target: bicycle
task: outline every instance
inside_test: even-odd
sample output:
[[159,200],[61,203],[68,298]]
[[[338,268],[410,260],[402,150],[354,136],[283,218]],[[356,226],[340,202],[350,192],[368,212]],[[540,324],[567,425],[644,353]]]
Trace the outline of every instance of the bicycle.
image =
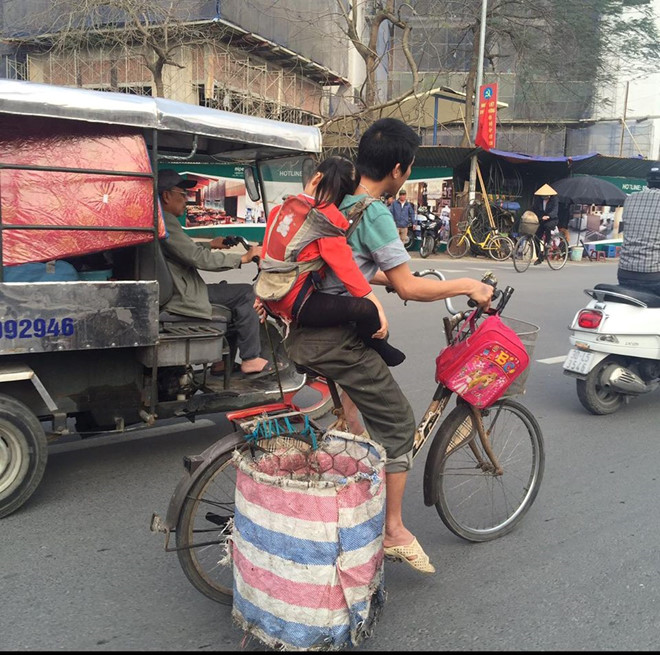
[[447,243],[447,252],[451,258],[461,258],[465,256],[470,249],[471,245],[475,245],[488,253],[491,258],[497,261],[503,261],[509,258],[512,254],[514,247],[513,243],[509,237],[500,234],[498,228],[487,226],[484,239],[478,240],[475,235],[476,227],[480,217],[476,216],[467,224],[464,232],[452,236]]
[[[438,383],[429,406],[417,427],[414,438],[413,458],[417,456],[437,426],[426,460],[424,474],[424,501],[427,506],[433,505],[447,528],[457,536],[471,542],[485,542],[508,534],[529,510],[539,490],[543,475],[545,458],[542,432],[537,420],[527,408],[509,396],[500,398],[485,410],[469,405],[458,396],[456,405],[438,427],[438,422],[455,392]],[[232,603],[232,567],[219,559],[227,546],[233,513],[235,486],[235,469],[231,460],[235,449],[269,450],[271,440],[264,438],[255,443],[254,436],[270,431],[280,436],[279,425],[295,424],[294,428],[277,439],[287,444],[301,443],[303,449],[310,449],[310,434],[324,431],[314,420],[302,417],[290,404],[275,404],[228,413],[236,431],[219,440],[200,455],[184,458],[185,473],[171,499],[166,520],[162,521],[155,513],[152,517],[151,530],[166,533],[166,552],[176,551],[183,571],[193,586],[210,599],[225,604]],[[444,317],[444,332],[448,344],[456,344],[474,331],[484,312],[479,308],[458,312],[445,300],[450,317]],[[503,292],[496,290],[500,303],[487,314],[498,314],[528,340],[529,351],[539,330],[537,326],[500,315],[514,290],[508,286]],[[335,404],[335,413],[340,419],[343,412],[335,383],[326,378]],[[514,383],[511,394],[523,392],[527,369]],[[439,271],[429,269],[416,274],[445,278]],[[171,532],[176,534],[176,547],[168,547]],[[304,369],[309,376],[313,371]]]
[[547,244],[536,236],[536,234],[525,234],[521,235],[515,244],[512,257],[515,270],[522,273],[528,269],[534,255],[543,251],[545,252],[545,259],[551,269],[556,270],[563,268],[568,258],[569,249],[568,242],[556,227],[551,233],[550,243]]

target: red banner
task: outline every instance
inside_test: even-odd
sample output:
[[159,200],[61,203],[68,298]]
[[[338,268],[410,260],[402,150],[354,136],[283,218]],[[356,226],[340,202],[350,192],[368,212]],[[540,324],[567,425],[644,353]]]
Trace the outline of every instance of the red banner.
[[497,82],[492,84],[482,85],[479,91],[479,111],[477,135],[476,134],[475,145],[482,147],[485,151],[495,147],[496,142],[497,102]]

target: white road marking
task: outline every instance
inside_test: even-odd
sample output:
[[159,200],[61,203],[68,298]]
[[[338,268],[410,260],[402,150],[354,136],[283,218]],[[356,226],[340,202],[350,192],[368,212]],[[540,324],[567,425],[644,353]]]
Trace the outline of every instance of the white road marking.
[[568,355],[561,355],[563,356],[559,356],[541,359],[536,360],[537,362],[547,364],[554,364],[564,362],[567,356]]

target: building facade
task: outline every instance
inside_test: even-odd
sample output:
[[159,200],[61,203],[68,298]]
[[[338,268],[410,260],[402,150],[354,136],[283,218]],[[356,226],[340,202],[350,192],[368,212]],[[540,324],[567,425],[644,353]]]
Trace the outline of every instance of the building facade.
[[[347,35],[348,24],[333,3],[317,0],[180,0],[172,10],[170,0],[141,0],[140,5],[151,7],[152,34],[157,34],[156,45],[169,44],[168,59],[157,80],[147,64],[154,61],[155,46],[143,40],[139,30],[131,29],[129,16],[106,9],[111,3],[97,3],[99,10],[92,18],[79,14],[76,3],[63,0],[0,0],[0,76],[57,84],[169,97],[180,101],[304,124],[317,124],[327,117],[359,110],[365,75],[364,63]],[[497,148],[538,155],[572,155],[593,151],[616,156],[658,155],[654,120],[622,122],[621,82],[599,87],[588,65],[559,67],[551,77],[531,55],[522,59],[500,18],[490,17],[483,83],[497,82],[499,99],[508,105],[498,112]],[[395,4],[399,13],[412,27],[409,47],[417,64],[422,92],[441,87],[464,91],[473,66],[478,35],[474,28],[481,0],[448,0],[441,5],[435,0],[413,0]],[[413,77],[402,47],[401,30],[385,20],[378,35],[377,101],[386,103],[412,88]],[[416,124],[424,144],[460,145],[472,130],[463,117],[438,125]],[[373,16],[380,6],[372,0],[355,2],[354,31],[366,41]],[[531,6],[525,19],[536,34],[543,18],[535,15]],[[589,61],[589,52],[581,52],[576,43],[574,61]],[[84,39],[66,24],[78,25],[88,33]],[[629,117],[638,118],[631,100],[627,108]]]

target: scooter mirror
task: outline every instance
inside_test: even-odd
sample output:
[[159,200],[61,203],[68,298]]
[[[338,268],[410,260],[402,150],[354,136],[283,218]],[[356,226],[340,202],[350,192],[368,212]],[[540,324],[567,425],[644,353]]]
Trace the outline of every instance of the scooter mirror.
[[305,187],[313,175],[316,168],[316,163],[314,159],[310,157],[306,157],[302,163],[302,168],[301,173],[303,189]]
[[244,171],[244,180],[247,192],[250,199],[255,202],[260,200],[260,196],[259,187],[256,178],[254,169],[250,166],[245,166]]

